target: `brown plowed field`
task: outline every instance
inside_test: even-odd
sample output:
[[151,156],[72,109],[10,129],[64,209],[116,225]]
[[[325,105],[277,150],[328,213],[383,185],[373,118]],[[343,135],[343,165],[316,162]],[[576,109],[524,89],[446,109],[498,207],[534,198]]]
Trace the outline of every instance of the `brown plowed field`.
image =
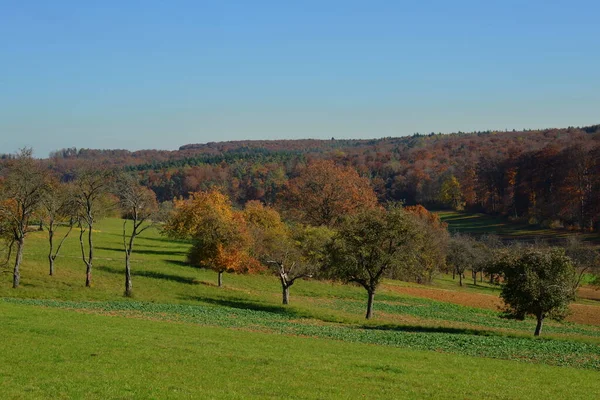
[[[412,296],[419,297],[461,305],[494,310],[500,310],[503,305],[502,300],[496,296],[477,293],[473,293],[436,289],[416,287],[401,287],[390,285],[384,285],[387,289]],[[595,325],[600,325],[600,306],[576,304],[572,304],[571,307],[572,314],[566,320],[571,322]],[[600,299],[600,292],[586,288],[580,290],[580,296],[589,299]]]

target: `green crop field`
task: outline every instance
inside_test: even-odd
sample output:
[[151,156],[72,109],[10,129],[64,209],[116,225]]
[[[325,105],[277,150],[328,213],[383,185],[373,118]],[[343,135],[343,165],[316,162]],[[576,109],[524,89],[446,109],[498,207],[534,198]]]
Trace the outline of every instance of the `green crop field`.
[[[542,338],[532,338],[535,322],[500,319],[497,311],[409,295],[402,290],[415,286],[388,280],[376,296],[374,320],[366,322],[363,317],[367,296],[362,288],[327,282],[299,281],[291,289],[291,305],[282,307],[279,281],[271,275],[225,275],[223,288],[216,287],[216,273],[185,266],[185,254],[190,244],[163,239],[156,231],[148,231],[136,244],[132,262],[134,298],[124,298],[124,261],[120,219],[107,219],[98,225],[92,288],[85,288],[85,266],[81,260],[77,234],[69,238],[56,264],[56,276],[48,277],[45,232],[31,232],[27,240],[20,289],[11,289],[11,273],[2,273],[0,285],[0,352],[0,380],[3,398],[456,398],[554,398],[593,399],[600,391],[600,325],[548,322]],[[485,285],[461,288],[460,293],[497,295],[497,288]],[[435,286],[449,293],[459,289],[451,279],[444,276]],[[598,313],[600,306],[584,305]]]

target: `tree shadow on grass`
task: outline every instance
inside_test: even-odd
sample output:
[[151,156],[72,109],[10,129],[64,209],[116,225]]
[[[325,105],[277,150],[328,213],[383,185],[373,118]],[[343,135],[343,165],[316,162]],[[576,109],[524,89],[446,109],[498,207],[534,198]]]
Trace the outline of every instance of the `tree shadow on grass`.
[[192,265],[184,261],[168,259],[163,259],[162,261],[166,263],[184,267],[193,267]]
[[204,303],[227,307],[248,310],[260,311],[293,317],[300,317],[296,310],[287,307],[261,303],[245,299],[238,298],[232,299],[220,299],[195,296],[185,296],[184,299],[196,301]]
[[[154,241],[165,243],[187,244],[189,244],[193,242],[191,240],[181,239],[173,239],[165,237],[155,237],[139,236],[139,239],[143,240]],[[122,233],[107,233],[107,235],[122,237]]]
[[399,332],[420,333],[435,333],[458,334],[481,336],[497,336],[501,335],[497,332],[486,330],[466,328],[439,327],[415,325],[403,325],[388,324],[384,325],[363,325],[359,327],[368,330],[395,331]]
[[[174,256],[184,256],[188,253],[182,251],[174,250],[158,250],[140,249],[138,246],[133,252],[133,254],[159,255]],[[121,249],[113,248],[109,247],[94,247],[99,250],[116,251],[124,251]]]
[[[193,285],[197,285],[202,283],[194,278],[152,271],[132,271],[132,276],[138,276],[150,278],[177,282],[187,284]],[[96,269],[103,271],[116,274],[122,274],[125,272],[121,269],[114,268],[103,266],[99,267]]]

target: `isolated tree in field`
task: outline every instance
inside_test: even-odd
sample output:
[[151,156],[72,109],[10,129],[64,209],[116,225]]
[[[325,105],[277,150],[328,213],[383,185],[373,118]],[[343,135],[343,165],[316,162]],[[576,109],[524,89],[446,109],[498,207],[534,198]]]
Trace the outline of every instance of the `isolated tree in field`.
[[[42,200],[42,206],[39,214],[41,222],[46,228],[48,233],[49,249],[48,255],[49,267],[49,275],[54,276],[54,265],[55,261],[58,256],[64,242],[71,232],[77,220],[78,213],[77,206],[73,196],[73,187],[69,184],[63,184],[55,177],[49,180],[48,189]],[[64,235],[60,239],[56,248],[54,240],[57,228],[60,224],[66,224],[68,228]]]
[[259,263],[249,255],[251,238],[244,219],[242,213],[234,210],[228,197],[216,190],[192,193],[188,200],[174,200],[175,211],[164,227],[164,232],[171,237],[189,239],[193,240],[193,245],[188,255],[188,261],[193,265],[213,270],[218,273],[218,285],[222,287],[222,276],[224,272],[231,272],[244,273],[256,271],[260,269]]
[[334,233],[328,227],[295,226],[291,228],[282,222],[277,211],[257,201],[252,201],[247,203],[243,213],[247,222],[252,239],[252,255],[274,272],[279,278],[282,288],[282,304],[289,304],[289,291],[295,280],[315,276],[322,260],[322,251],[325,245]]
[[416,256],[412,265],[407,266],[407,271],[411,278],[418,283],[432,282],[435,275],[441,269],[445,268],[449,237],[447,229],[447,224],[441,221],[438,215],[430,212],[421,205],[405,207],[406,212],[407,212],[415,217],[415,221],[419,228],[415,230],[414,243],[417,247],[415,252]]
[[4,225],[5,235],[10,234],[9,247],[16,246],[16,254],[13,272],[13,288],[18,288],[20,280],[20,268],[23,258],[23,250],[29,224],[31,218],[39,208],[47,190],[47,172],[40,166],[39,162],[33,159],[31,149],[23,149],[10,163],[6,169],[0,193],[0,220]]
[[[124,217],[122,237],[125,254],[125,296],[132,296],[131,263],[130,261],[134,246],[134,242],[137,237],[152,226],[158,215],[158,206],[155,194],[152,190],[140,185],[138,181],[131,176],[126,175],[119,177],[116,187],[121,209]],[[129,221],[131,226],[127,228]]]
[[541,333],[544,319],[548,317],[557,320],[561,320],[568,314],[568,306],[574,299],[574,269],[570,260],[565,254],[564,250],[556,248],[542,251],[534,249],[527,249],[517,258],[511,262],[507,262],[504,271],[504,281],[501,296],[506,305],[506,316],[522,320],[528,315],[536,316],[537,324],[534,335],[538,337]]
[[[76,171],[74,185],[74,199],[78,207],[79,213],[79,224],[80,234],[79,239],[81,251],[82,259],[86,267],[86,288],[91,286],[94,249],[93,238],[93,230],[95,222],[103,217],[113,206],[108,196],[113,182],[113,175],[112,171],[100,168],[87,167]],[[87,231],[87,256],[86,253],[86,245],[84,242],[84,236]]]
[[378,287],[386,273],[402,268],[413,261],[415,257],[415,249],[414,240],[416,228],[414,218],[399,206],[393,206],[388,210],[377,208],[364,211],[354,216],[346,218],[339,228],[337,233],[328,245],[325,272],[329,277],[347,282],[357,283],[367,291],[368,295],[366,318],[372,318],[374,297]]
[[303,222],[317,226],[321,225],[334,226],[346,215],[352,215],[365,208],[374,208],[377,204],[377,198],[368,180],[359,176],[355,168],[336,165],[333,161],[327,160],[312,163],[302,170],[299,176],[289,181],[283,197],[285,207],[293,217]]

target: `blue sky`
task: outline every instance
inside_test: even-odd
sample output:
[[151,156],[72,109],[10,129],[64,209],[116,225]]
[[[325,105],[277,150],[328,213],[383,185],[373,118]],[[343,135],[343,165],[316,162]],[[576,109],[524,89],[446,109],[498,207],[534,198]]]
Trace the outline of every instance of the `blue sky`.
[[33,146],[38,157],[63,147],[148,149],[175,149],[182,144],[226,140],[294,138],[368,138],[434,132],[579,126],[600,123],[600,3],[596,1],[300,1],[108,1],[94,2],[58,0],[54,1],[0,0],[0,152],[13,152],[24,146]]

